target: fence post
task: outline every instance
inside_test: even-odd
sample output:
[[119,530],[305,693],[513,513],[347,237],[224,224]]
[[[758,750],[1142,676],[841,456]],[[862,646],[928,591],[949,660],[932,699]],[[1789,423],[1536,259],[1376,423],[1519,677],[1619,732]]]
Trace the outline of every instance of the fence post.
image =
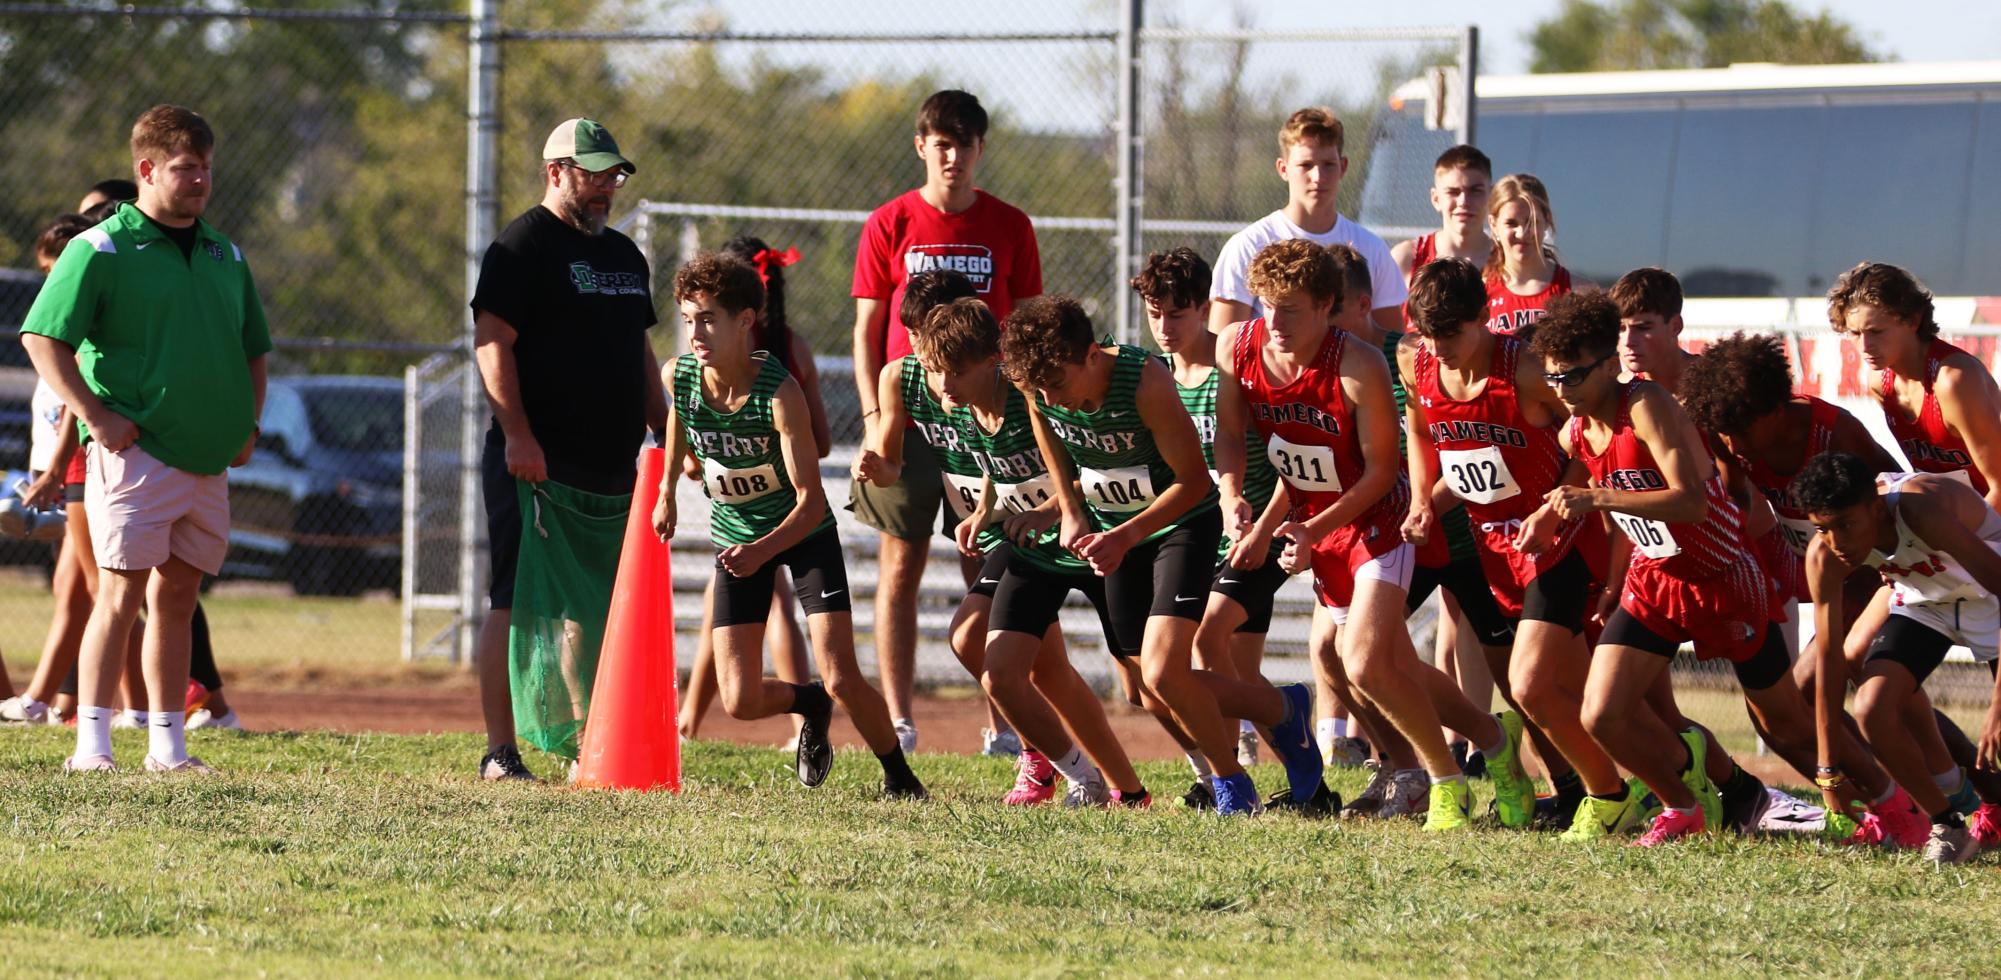
[[416,638],[415,607],[419,566],[418,536],[417,531],[422,491],[420,475],[422,436],[422,404],[420,398],[421,370],[419,365],[409,365],[404,370],[404,431],[402,519],[402,550],[400,596],[401,606],[400,643],[402,660],[407,663],[415,659]]
[[1464,29],[1459,50],[1461,119],[1458,142],[1464,145],[1476,145],[1477,98],[1476,83],[1478,72],[1478,28],[1474,25],[1469,25]]
[[470,0],[469,52],[466,261],[464,353],[466,359],[461,396],[462,435],[461,442],[460,570],[458,585],[460,597],[458,639],[453,648],[454,660],[470,668],[476,666],[476,624],[479,614],[478,566],[481,432],[479,406],[484,403],[475,356],[474,329],[470,303],[476,290],[482,253],[495,236],[497,197],[496,139],[499,126],[498,104],[500,65],[498,0]]
[[1142,195],[1141,130],[1142,96],[1140,88],[1141,58],[1140,41],[1144,18],[1144,0],[1120,0],[1121,17],[1117,48],[1118,79],[1117,106],[1118,162],[1117,166],[1113,276],[1111,285],[1118,339],[1124,343],[1134,340],[1134,296],[1126,283],[1135,272],[1140,249]]

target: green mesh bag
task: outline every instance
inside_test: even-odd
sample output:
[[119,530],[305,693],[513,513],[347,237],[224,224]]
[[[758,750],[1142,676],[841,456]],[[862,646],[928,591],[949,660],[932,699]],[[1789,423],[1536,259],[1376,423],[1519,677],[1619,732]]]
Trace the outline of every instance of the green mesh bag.
[[589,493],[552,482],[535,485],[516,480],[523,525],[509,635],[509,659],[513,712],[519,739],[569,760],[577,758],[579,736],[586,718],[632,496],[609,496]]

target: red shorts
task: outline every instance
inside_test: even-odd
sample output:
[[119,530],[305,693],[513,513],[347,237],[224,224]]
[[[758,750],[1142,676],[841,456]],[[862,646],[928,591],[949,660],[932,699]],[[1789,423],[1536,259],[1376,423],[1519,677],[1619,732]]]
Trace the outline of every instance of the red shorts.
[[87,479],[87,467],[86,462],[87,456],[86,447],[79,446],[72,454],[65,475],[65,484],[70,485],[83,485]]
[[1778,608],[1770,580],[1755,557],[1747,555],[1718,577],[1690,581],[1663,573],[1655,563],[1634,563],[1627,573],[1620,608],[1646,628],[1673,643],[1691,642],[1698,659],[1746,660],[1758,652]]
[[[1401,535],[1401,514],[1391,518],[1380,518],[1371,522],[1350,524],[1329,534],[1316,543],[1310,558],[1316,592],[1324,603],[1335,609],[1345,609],[1352,602],[1357,571],[1406,544]],[[1400,580],[1408,587],[1411,567],[1400,569]],[[1405,560],[1405,565],[1414,567],[1415,561]]]
[[1521,618],[1528,585],[1545,571],[1561,562],[1574,550],[1581,550],[1596,581],[1603,582],[1607,560],[1603,524],[1594,518],[1587,518],[1570,531],[1568,538],[1537,555],[1524,554],[1515,549],[1513,541],[1520,529],[1519,521],[1475,522],[1473,528],[1480,562],[1497,603],[1509,618]]

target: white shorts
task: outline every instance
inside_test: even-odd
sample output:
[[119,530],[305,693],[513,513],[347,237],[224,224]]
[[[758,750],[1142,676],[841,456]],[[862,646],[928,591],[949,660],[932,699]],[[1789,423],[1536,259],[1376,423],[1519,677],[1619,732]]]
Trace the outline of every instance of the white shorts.
[[[1370,580],[1385,582],[1396,586],[1407,593],[1414,573],[1415,565],[1415,548],[1408,542],[1404,542],[1398,546],[1358,564],[1353,568],[1352,577],[1355,582]],[[1338,626],[1347,623],[1348,606],[1329,606],[1334,621]]]
[[97,562],[103,568],[126,571],[156,568],[173,556],[210,575],[219,573],[227,552],[230,515],[226,474],[198,475],[166,465],[135,444],[115,454],[94,441],[88,445],[84,505]]
[[1888,614],[1910,619],[1944,636],[1957,645],[1967,647],[1978,662],[1989,662],[1997,660],[1997,639],[2001,633],[2001,602],[1990,596],[1986,598],[1908,605],[1891,602]]

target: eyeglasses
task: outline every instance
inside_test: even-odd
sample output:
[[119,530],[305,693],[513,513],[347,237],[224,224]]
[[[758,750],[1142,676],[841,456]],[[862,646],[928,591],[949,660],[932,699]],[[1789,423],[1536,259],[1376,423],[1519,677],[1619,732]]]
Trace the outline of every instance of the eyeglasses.
[[1564,372],[1543,374],[1544,379],[1553,387],[1573,387],[1580,384],[1597,368],[1614,356],[1609,354],[1590,364],[1576,367]]
[[619,188],[625,184],[630,175],[621,167],[615,167],[599,172],[586,171],[573,160],[564,160],[560,165],[576,173],[580,179],[597,187]]

